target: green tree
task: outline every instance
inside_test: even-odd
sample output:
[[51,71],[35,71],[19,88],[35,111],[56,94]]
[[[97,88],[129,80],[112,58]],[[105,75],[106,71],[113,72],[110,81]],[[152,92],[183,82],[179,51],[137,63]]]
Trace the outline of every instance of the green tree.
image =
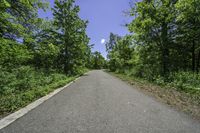
[[56,25],[57,31],[57,41],[61,48],[61,57],[62,59],[64,72],[69,75],[74,74],[80,69],[85,66],[84,60],[86,55],[87,44],[89,43],[89,39],[86,34],[85,30],[88,22],[80,19],[78,15],[80,8],[74,4],[74,0],[56,0],[55,3],[55,7],[53,8],[54,22],[55,27]]
[[118,35],[113,33],[110,33],[109,40],[110,41],[106,42],[105,47],[106,45],[106,50],[107,52],[111,51],[114,47],[116,45],[117,41],[118,41],[122,38]]
[[200,1],[198,0],[179,0],[176,4],[177,16],[178,30],[178,34],[177,36],[179,43],[182,43],[182,45],[185,45],[185,50],[186,48],[189,52],[190,53],[186,55],[189,55],[191,58],[191,67],[194,73],[195,69],[198,73],[199,69],[200,63],[200,40],[199,42],[200,34],[200,25],[199,27],[200,19]]
[[[132,36],[124,36],[126,37],[121,38],[123,37],[118,38],[116,42],[115,43],[115,44],[109,52],[108,55],[108,60],[109,60],[108,64],[109,68],[113,71],[118,71],[123,72],[127,70],[127,71],[131,69],[133,64],[132,64],[131,60],[133,55],[134,49],[133,43],[131,37]],[[113,42],[110,40],[109,40],[109,42]],[[111,39],[113,38],[109,38]]]
[[[32,37],[33,31],[36,27],[36,23],[40,20],[37,16],[38,9],[40,8],[44,9],[48,6],[47,2],[42,2],[38,0],[29,0],[31,1],[23,0],[1,0],[0,3],[1,3],[0,8],[0,43],[1,43],[0,47],[2,56],[0,57],[3,62],[3,67],[5,67],[12,66],[13,68],[18,67],[20,66],[18,65],[27,65],[33,57],[28,45],[29,43],[34,41]],[[6,64],[4,63],[7,62]]]
[[44,2],[42,2],[38,0],[1,0],[0,10],[0,14],[1,18],[0,19],[0,37],[8,38],[16,40],[17,39],[26,37],[29,32],[30,34],[30,29],[34,27],[34,24],[37,20],[37,13],[39,8],[45,9],[48,5],[48,3],[43,1]]
[[167,76],[169,73],[171,67],[170,56],[170,48],[173,44],[172,37],[173,30],[175,30],[176,29],[174,24],[175,18],[175,6],[174,6],[176,1],[166,0],[153,0],[149,1],[146,1],[138,2],[132,10],[132,11],[131,15],[136,17],[135,18],[128,26],[129,30],[134,33],[134,37],[138,43],[138,44],[145,45],[152,45],[152,47],[156,47],[158,49],[154,49],[156,53],[160,56],[159,59],[160,65],[159,70],[162,76]]
[[92,54],[92,68],[95,69],[100,69],[105,68],[105,67],[106,63],[105,65],[106,62],[104,58],[101,54],[100,52],[96,51]]

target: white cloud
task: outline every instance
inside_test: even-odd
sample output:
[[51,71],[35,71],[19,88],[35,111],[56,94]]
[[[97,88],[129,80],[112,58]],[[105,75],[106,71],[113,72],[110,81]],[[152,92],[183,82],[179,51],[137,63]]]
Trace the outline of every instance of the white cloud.
[[106,40],[105,39],[101,39],[101,44],[104,44]]

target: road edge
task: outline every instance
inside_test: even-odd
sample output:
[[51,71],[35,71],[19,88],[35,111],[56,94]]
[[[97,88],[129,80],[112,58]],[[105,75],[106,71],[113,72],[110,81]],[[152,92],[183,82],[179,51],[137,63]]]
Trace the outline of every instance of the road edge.
[[[184,99],[186,97],[184,93],[171,88],[167,88],[167,86],[160,86],[147,81],[143,82],[135,80],[131,78],[130,80],[125,78],[119,75],[125,75],[123,76],[128,77],[127,75],[123,74],[116,73],[112,72],[105,72],[108,73],[108,74],[124,82],[133,87],[142,93],[148,96],[165,105],[165,106],[169,106],[170,108],[174,110],[182,113],[187,116],[192,118],[193,120],[200,121],[200,117],[199,112],[196,106],[198,106],[191,103],[184,103],[189,101],[188,100],[184,101],[180,99]],[[176,95],[176,98],[173,98],[173,96],[175,97]],[[152,89],[149,89],[150,87]],[[146,89],[147,87],[148,89]],[[170,94],[171,92],[171,96]],[[172,99],[174,100],[171,100]],[[190,106],[191,105],[193,106]]]
[[[56,89],[52,92],[48,94],[47,95],[40,98],[35,101],[34,101],[23,108],[22,108],[19,110],[5,117],[0,120],[0,130],[6,127],[15,121],[29,112],[43,103],[61,91],[68,87],[76,81],[80,79],[82,76],[82,75],[80,76],[78,77],[74,80],[62,87]],[[90,72],[87,72],[83,74],[84,75]]]

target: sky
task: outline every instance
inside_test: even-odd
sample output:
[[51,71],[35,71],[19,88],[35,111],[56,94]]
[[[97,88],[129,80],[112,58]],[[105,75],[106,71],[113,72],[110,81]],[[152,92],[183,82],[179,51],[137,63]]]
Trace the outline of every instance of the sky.
[[[106,56],[105,44],[107,40],[108,42],[110,32],[123,36],[127,34],[128,34],[128,32],[127,28],[123,26],[125,24],[129,22],[130,22],[130,18],[126,17],[123,11],[126,11],[130,9],[129,4],[130,0],[76,0],[76,5],[80,5],[80,11],[79,15],[82,19],[90,21],[89,22],[89,23],[86,31],[88,36],[90,37],[90,44],[95,44],[93,49],[91,50],[94,51],[99,51],[105,58]],[[39,12],[39,16],[43,18],[49,17],[47,18],[51,19],[53,17],[51,11],[47,9],[47,13],[40,10]],[[51,8],[52,7],[53,7],[54,0],[49,0]]]

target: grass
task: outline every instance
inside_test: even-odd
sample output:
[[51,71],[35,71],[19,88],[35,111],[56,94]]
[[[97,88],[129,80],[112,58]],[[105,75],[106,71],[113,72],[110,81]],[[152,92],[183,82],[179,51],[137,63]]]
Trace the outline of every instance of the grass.
[[[63,74],[55,72],[45,73],[41,71],[37,71],[30,67],[24,66],[26,67],[22,67],[15,69],[11,70],[13,71],[8,71],[0,69],[0,83],[1,81],[0,90],[0,117],[6,116],[7,115],[18,110],[19,109],[40,98],[44,96],[58,88],[63,86],[72,81],[76,78],[81,75],[73,76],[69,77]],[[87,71],[88,70],[84,70],[83,73]]]
[[167,84],[161,83],[163,84],[158,84],[154,82],[150,82],[146,80],[139,78],[131,76],[121,73],[107,72],[134,86],[140,91],[141,91],[146,94],[151,96],[158,100],[175,108],[191,115],[195,118],[198,119],[200,119],[200,91],[195,89],[191,90],[178,88],[176,85]]

